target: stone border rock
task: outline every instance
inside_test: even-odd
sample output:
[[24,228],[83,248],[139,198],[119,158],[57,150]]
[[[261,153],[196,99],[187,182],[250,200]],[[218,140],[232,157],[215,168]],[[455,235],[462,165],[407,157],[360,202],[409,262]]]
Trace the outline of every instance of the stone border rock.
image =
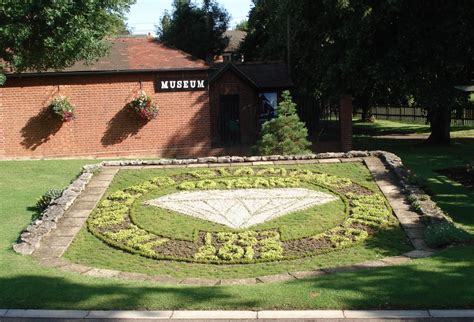
[[[406,208],[405,194],[400,194],[400,187],[394,186],[399,182],[404,192],[423,198],[422,215],[434,220],[449,220],[422,190],[408,183],[409,171],[405,169],[399,157],[391,153],[383,151],[351,151],[346,153],[325,153],[295,156],[264,156],[240,157],[232,156],[183,159],[104,161],[98,164],[84,166],[79,177],[43,212],[41,218],[32,223],[21,235],[19,243],[13,246],[14,250],[23,254],[32,254],[43,265],[89,276],[110,277],[133,280],[152,281],[168,284],[197,285],[231,285],[264,283],[293,280],[326,274],[402,264],[416,258],[423,258],[433,255],[434,251],[427,248],[422,239],[423,226],[413,226],[412,218],[417,220],[422,217]],[[395,212],[416,250],[397,256],[389,257],[374,261],[370,261],[347,266],[286,273],[254,278],[232,279],[213,279],[191,278],[178,279],[167,276],[151,276],[139,273],[131,273],[90,267],[69,262],[61,257],[114,177],[119,168],[124,169],[198,167],[215,167],[254,165],[279,165],[329,163],[340,163],[343,162],[365,162],[385,196],[397,204]],[[86,186],[91,189],[98,189],[94,194],[79,196]],[[72,218],[62,218],[71,205],[75,206],[67,213],[73,213]],[[55,232],[58,221],[64,224]],[[74,228],[70,233],[65,232],[69,227]],[[393,182],[391,176],[395,175],[397,182]],[[94,176],[95,171],[100,172],[99,176]],[[79,202],[73,203],[80,196]],[[77,208],[77,204],[85,206]],[[67,222],[72,220],[73,224]]]
[[92,164],[83,167],[81,172],[77,178],[63,191],[60,197],[52,201],[48,207],[41,213],[40,217],[27,226],[27,227],[20,235],[18,243],[13,245],[13,249],[18,253],[26,255],[31,255],[40,245],[42,238],[47,235],[53,230],[56,229],[58,221],[71,206],[79,196],[93,177],[93,172],[100,167]]

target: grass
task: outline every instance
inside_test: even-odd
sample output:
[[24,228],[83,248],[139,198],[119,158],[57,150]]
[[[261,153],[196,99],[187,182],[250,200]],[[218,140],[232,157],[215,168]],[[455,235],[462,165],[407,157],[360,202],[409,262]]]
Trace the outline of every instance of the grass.
[[[168,275],[176,277],[237,278],[252,277],[286,272],[344,265],[403,253],[411,249],[396,221],[392,220],[391,225],[374,236],[364,243],[342,250],[303,259],[243,265],[218,265],[183,263],[149,259],[112,249],[83,228],[64,256],[72,261],[90,266],[156,275]],[[316,215],[308,211],[301,211],[296,214],[301,216],[298,221],[294,215],[288,215],[251,228],[262,229],[278,228],[287,239],[311,235],[335,226],[345,218],[344,203],[340,201],[316,207],[318,211]],[[169,211],[159,210],[154,207],[141,207],[141,199],[137,203],[133,219],[141,226],[160,235],[177,238],[182,237],[193,241],[196,230],[224,230],[223,226],[209,223],[199,219],[191,220],[185,216],[177,215]],[[348,177],[352,180],[376,190],[377,188],[367,168],[358,163],[343,163],[341,164],[304,166],[303,168],[329,173],[342,177]],[[179,174],[190,170],[125,170],[120,172],[107,191],[106,195],[133,185],[141,183],[152,177],[175,174]],[[157,196],[144,196],[143,201]],[[172,188],[169,192],[176,191]]]
[[[386,120],[376,120],[374,123],[366,122],[359,120],[354,120],[353,124],[354,126],[354,134],[360,136],[371,136],[394,135],[430,134],[430,128],[428,124],[420,123],[409,123]],[[474,128],[467,126],[451,126],[451,136],[454,138],[474,136]]]
[[[408,264],[348,273],[342,273],[297,281],[259,285],[207,287],[164,286],[147,282],[124,281],[116,279],[85,277],[80,275],[42,267],[28,257],[17,255],[11,249],[11,245],[17,238],[20,231],[28,224],[33,212],[30,208],[49,187],[66,186],[79,170],[82,164],[92,161],[0,161],[0,308],[63,309],[273,309],[415,309],[438,308],[474,308],[474,246],[453,246],[429,258],[416,260]],[[474,232],[474,193],[443,176],[436,173],[435,169],[459,165],[474,158],[474,147],[472,137],[456,140],[452,147],[432,148],[420,145],[420,141],[356,138],[356,148],[383,149],[398,153],[407,165],[426,181],[435,194],[434,198],[442,208],[467,229]],[[90,251],[101,254],[101,249],[91,247]]]

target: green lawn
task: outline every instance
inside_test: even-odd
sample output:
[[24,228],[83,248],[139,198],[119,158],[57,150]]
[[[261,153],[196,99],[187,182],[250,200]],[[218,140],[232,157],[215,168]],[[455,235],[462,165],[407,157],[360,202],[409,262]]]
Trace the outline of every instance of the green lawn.
[[[386,120],[376,120],[374,123],[364,122],[360,120],[354,120],[354,134],[362,136],[398,135],[417,134],[424,134],[428,135],[430,132],[430,128],[428,124],[420,123],[408,123]],[[451,131],[451,136],[454,138],[469,137],[474,137],[474,128],[467,126],[452,126]]]
[[[20,232],[29,222],[34,210],[30,208],[44,191],[53,186],[64,187],[73,179],[83,164],[93,161],[16,161],[0,162],[0,308],[99,309],[351,309],[362,308],[366,309],[467,308],[474,308],[474,246],[456,246],[443,251],[431,258],[417,260],[405,265],[367,270],[351,273],[342,273],[299,281],[261,285],[206,287],[163,286],[150,283],[103,278],[84,277],[74,273],[67,273],[39,266],[30,257],[17,255],[10,249]],[[423,178],[428,179],[428,185],[435,194],[434,199],[458,222],[470,231],[474,232],[474,193],[438,174],[434,170],[440,167],[457,166],[474,158],[474,145],[471,139],[458,140],[451,148],[432,148],[420,146],[419,141],[371,140],[365,138],[356,141],[356,148],[369,148],[389,150],[399,154],[407,165]],[[90,248],[91,252],[102,253],[100,248]]]

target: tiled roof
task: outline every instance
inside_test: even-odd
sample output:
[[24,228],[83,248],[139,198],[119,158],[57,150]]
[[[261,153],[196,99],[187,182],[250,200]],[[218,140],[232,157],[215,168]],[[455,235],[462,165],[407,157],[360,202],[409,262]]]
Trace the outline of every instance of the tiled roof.
[[229,43],[224,52],[233,52],[237,51],[239,47],[241,42],[243,41],[247,34],[246,32],[238,30],[228,30],[224,33],[224,37],[228,37],[229,39]]
[[113,39],[108,55],[99,59],[98,61],[91,65],[86,65],[82,62],[78,62],[71,67],[58,71],[50,70],[41,73],[60,72],[91,72],[122,71],[145,70],[150,70],[197,69],[207,68],[209,67],[205,62],[177,49],[170,48],[149,37],[125,37]]
[[288,68],[287,64],[283,62],[274,62],[272,63],[237,63],[236,65],[238,69],[250,79],[260,88],[288,88],[294,86]]
[[260,89],[281,88],[290,88],[294,86],[286,63],[282,62],[261,62],[239,63],[231,62],[233,63],[218,63],[213,65],[214,72],[211,76],[211,82],[217,80],[227,68],[231,67],[237,69],[239,73],[255,86]]

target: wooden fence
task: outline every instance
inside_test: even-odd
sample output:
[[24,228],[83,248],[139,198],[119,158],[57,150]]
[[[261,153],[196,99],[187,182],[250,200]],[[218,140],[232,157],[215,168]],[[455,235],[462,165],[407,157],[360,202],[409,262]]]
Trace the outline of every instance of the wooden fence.
[[[423,123],[427,122],[426,115],[427,117],[427,112],[425,109],[418,107],[406,107],[380,106],[372,107],[372,115],[374,115],[376,119],[385,120],[389,120],[406,122]],[[464,109],[462,110],[457,110],[452,112],[452,118],[451,125],[474,126],[474,109]],[[361,116],[362,114],[361,110],[359,109],[354,111],[354,116]]]

